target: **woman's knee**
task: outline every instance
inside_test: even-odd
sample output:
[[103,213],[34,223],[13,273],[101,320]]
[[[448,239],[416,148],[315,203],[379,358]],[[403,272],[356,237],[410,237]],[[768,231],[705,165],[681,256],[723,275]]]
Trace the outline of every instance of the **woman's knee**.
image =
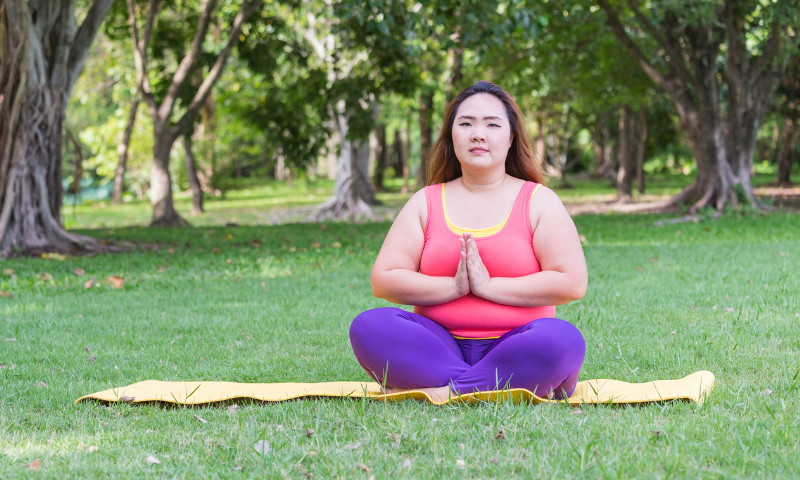
[[349,331],[351,342],[354,340],[369,339],[386,331],[387,323],[391,323],[391,319],[402,313],[406,313],[402,309],[394,307],[381,307],[363,312],[356,317],[351,324]]
[[580,356],[581,361],[585,355],[586,344],[583,336],[577,327],[567,321],[556,318],[542,318],[529,323],[524,333],[528,333],[527,337],[534,343],[538,351],[547,350],[549,355],[558,356],[565,354],[572,356]]

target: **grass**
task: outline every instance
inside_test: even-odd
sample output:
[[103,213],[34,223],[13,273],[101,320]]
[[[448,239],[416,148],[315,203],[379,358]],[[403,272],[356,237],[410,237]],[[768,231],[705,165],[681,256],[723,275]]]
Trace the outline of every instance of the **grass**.
[[[589,265],[590,287],[583,300],[558,308],[558,316],[577,324],[588,342],[587,358],[580,379],[611,378],[635,382],[681,377],[702,368],[716,373],[717,385],[704,407],[684,402],[638,407],[586,406],[579,412],[560,405],[495,404],[436,406],[414,402],[392,403],[330,399],[303,400],[274,404],[241,401],[234,415],[223,405],[188,408],[153,405],[71,403],[84,394],[147,379],[258,382],[308,382],[369,379],[352,356],[346,332],[351,319],[363,310],[387,304],[371,296],[368,272],[390,223],[217,227],[173,229],[115,228],[83,232],[107,240],[132,242],[141,246],[124,254],[51,259],[23,258],[3,261],[2,289],[15,297],[0,299],[0,341],[0,369],[0,479],[35,476],[28,463],[41,458],[40,478],[98,478],[131,476],[217,478],[375,478],[615,477],[772,478],[797,476],[800,370],[800,297],[798,216],[782,212],[764,216],[729,214],[697,223],[653,225],[664,216],[587,215],[575,218]],[[121,226],[130,220],[127,206],[102,209],[105,216]],[[270,442],[270,453],[261,457],[252,447],[258,439]],[[113,289],[105,279],[115,274],[126,278],[124,289]],[[148,454],[159,458],[162,465],[146,465]],[[494,439],[501,426],[508,439]],[[46,271],[53,281],[37,277]],[[83,288],[91,277],[96,286]],[[270,198],[253,190],[253,197]]]

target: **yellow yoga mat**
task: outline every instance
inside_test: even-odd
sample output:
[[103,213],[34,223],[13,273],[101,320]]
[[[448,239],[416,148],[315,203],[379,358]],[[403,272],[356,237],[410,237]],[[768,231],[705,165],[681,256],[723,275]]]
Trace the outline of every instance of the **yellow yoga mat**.
[[[75,403],[89,398],[111,402],[123,401],[133,403],[157,401],[193,405],[243,398],[275,402],[306,397],[342,397],[359,398],[365,396],[372,399],[396,401],[410,399],[426,401],[439,405],[449,401],[437,402],[421,391],[407,391],[384,395],[379,384],[372,382],[286,383],[256,384],[225,382],[166,382],[154,380],[149,380],[111,389],[80,397]],[[619,404],[660,402],[680,399],[703,403],[716,382],[714,375],[707,371],[699,371],[679,380],[660,380],[638,384],[614,380],[598,379],[579,382],[573,395],[566,401],[572,405],[606,403]],[[465,402],[492,401],[509,398],[514,401],[547,402],[561,402],[538,397],[526,389],[478,392],[451,398],[449,402]]]

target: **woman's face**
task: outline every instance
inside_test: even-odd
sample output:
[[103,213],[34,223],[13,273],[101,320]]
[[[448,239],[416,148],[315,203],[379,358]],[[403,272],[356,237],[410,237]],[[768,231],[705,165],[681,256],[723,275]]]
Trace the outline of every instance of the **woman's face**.
[[480,93],[469,97],[461,103],[455,115],[452,134],[455,153],[462,166],[462,170],[467,169],[479,170],[492,168],[500,165],[504,167],[507,155],[513,141],[509,121],[504,107],[501,101],[492,94]]

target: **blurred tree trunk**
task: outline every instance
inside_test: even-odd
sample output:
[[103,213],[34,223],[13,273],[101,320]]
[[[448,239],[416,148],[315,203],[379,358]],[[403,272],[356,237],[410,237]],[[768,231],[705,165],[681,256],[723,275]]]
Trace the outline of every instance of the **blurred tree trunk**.
[[444,99],[444,111],[446,111],[455,94],[454,89],[461,81],[463,77],[463,48],[449,48],[447,56],[447,62],[449,73],[445,84]]
[[133,101],[122,139],[117,148],[118,160],[118,165],[115,171],[112,196],[112,203],[119,204],[122,202],[122,196],[124,189],[124,175],[126,171],[126,165],[129,153],[128,152],[139,104],[138,98]]
[[420,138],[420,165],[417,177],[417,184],[424,187],[427,183],[427,158],[428,152],[432,144],[432,134],[433,92],[427,90],[421,93],[419,101],[419,116]]
[[69,188],[69,192],[76,195],[80,193],[81,189],[81,182],[83,175],[83,156],[80,144],[77,139],[69,128],[65,129],[70,141],[74,147],[76,155],[73,179],[72,183]]
[[380,122],[376,127],[376,134],[377,144],[375,152],[376,161],[373,176],[373,183],[375,191],[385,191],[384,180],[385,171],[390,162],[390,152],[387,145],[386,134],[386,125]]
[[412,112],[409,112],[406,122],[406,127],[403,136],[403,148],[401,153],[403,157],[402,171],[403,181],[403,186],[401,189],[401,193],[408,193],[410,190],[410,165],[411,143],[411,125],[413,121],[413,116]]
[[321,206],[316,216],[317,220],[346,218],[355,219],[361,216],[372,217],[372,210],[369,206],[377,204],[369,177],[369,139],[348,139],[350,117],[345,108],[345,100],[339,100],[336,105],[329,104],[329,113],[337,127],[338,135],[341,140],[339,151],[338,168],[335,187],[333,196]]
[[634,165],[633,158],[633,139],[634,135],[633,116],[630,107],[624,106],[620,109],[619,130],[618,170],[617,179],[617,201],[621,203],[628,203],[632,202],[632,193],[633,169]]
[[263,0],[244,0],[235,16],[225,45],[217,56],[194,96],[187,104],[184,112],[176,122],[170,121],[180,93],[203,52],[202,48],[218,0],[203,0],[197,26],[188,51],[182,58],[159,104],[150,84],[148,60],[150,40],[161,0],[150,0],[141,36],[137,24],[135,0],[127,0],[137,81],[137,89],[143,101],[148,105],[153,124],[154,141],[150,185],[150,197],[153,208],[153,214],[150,225],[168,227],[188,224],[174,208],[169,162],[171,149],[178,137],[183,135],[207,102],[213,86],[219,79],[233,47],[238,43],[243,22],[261,5]]
[[203,161],[202,154],[196,163],[197,171],[197,176],[203,192],[208,193],[214,192],[214,172],[216,168],[216,150],[215,146],[216,136],[216,100],[213,91],[211,91],[201,111],[201,120],[195,132],[195,137],[203,143],[203,151],[207,153],[207,162]]
[[545,113],[540,113],[535,115],[535,120],[537,131],[537,136],[534,145],[534,161],[541,165],[546,171],[546,144],[545,140],[546,132],[547,118]]
[[192,130],[186,132],[183,139],[185,155],[185,160],[187,175],[192,192],[192,206],[191,215],[196,216],[203,212],[203,192],[197,174],[197,169],[193,151]]
[[13,252],[32,253],[51,251],[103,250],[100,243],[88,237],[71,234],[61,225],[60,214],[63,198],[62,174],[64,117],[72,88],[81,71],[96,33],[114,0],[95,0],[91,2],[81,25],[77,25],[74,0],[3,0],[0,4],[0,257],[5,257]]
[[645,191],[645,178],[644,165],[646,149],[648,138],[648,127],[645,107],[641,107],[639,114],[639,138],[637,144],[637,158],[636,165],[637,187],[639,194],[643,194]]
[[780,141],[780,145],[777,162],[778,166],[776,181],[777,186],[787,187],[793,185],[790,178],[791,174],[792,164],[795,159],[795,145],[798,132],[797,125],[797,118],[792,116],[787,116],[784,122],[784,126]]

